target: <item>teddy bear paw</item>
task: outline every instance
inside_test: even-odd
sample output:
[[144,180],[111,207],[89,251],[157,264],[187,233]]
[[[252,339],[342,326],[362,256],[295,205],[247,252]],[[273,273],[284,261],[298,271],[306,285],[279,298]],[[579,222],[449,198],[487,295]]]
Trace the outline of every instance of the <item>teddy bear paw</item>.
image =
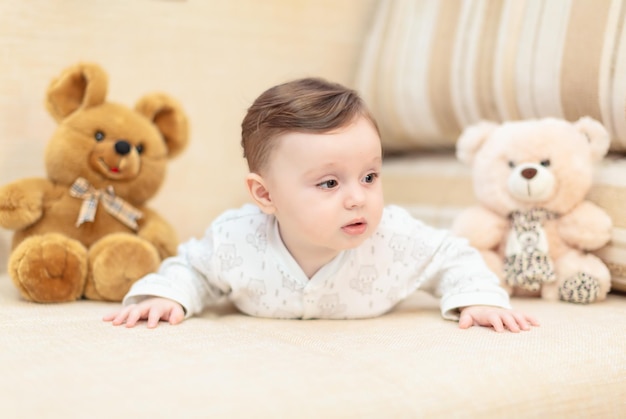
[[82,295],[87,275],[87,264],[86,249],[78,242],[59,234],[47,234],[26,239],[18,245],[11,255],[9,262],[9,272],[14,283],[24,298],[30,301],[42,303],[67,302],[79,299]]
[[583,272],[580,272],[566,279],[559,287],[559,298],[564,301],[575,303],[586,304],[594,302],[598,297],[600,290],[600,284],[598,280]]

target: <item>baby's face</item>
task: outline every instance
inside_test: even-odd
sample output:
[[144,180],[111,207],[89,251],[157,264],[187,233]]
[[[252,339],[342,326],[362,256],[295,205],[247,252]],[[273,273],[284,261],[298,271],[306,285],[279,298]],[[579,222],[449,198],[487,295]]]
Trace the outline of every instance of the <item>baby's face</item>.
[[360,117],[350,125],[325,134],[299,133],[294,132],[281,135],[278,146],[272,153],[264,178],[274,205],[274,213],[278,220],[281,236],[287,247],[292,253],[334,256],[343,250],[357,247],[373,234],[381,219],[384,204],[380,175],[382,163],[381,143],[377,131],[366,118]]

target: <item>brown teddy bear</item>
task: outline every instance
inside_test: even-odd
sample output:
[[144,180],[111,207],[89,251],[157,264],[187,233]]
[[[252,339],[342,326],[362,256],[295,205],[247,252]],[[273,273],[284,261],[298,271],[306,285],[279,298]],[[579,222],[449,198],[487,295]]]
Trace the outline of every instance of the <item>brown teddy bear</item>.
[[607,131],[600,123],[586,116],[573,123],[554,118],[509,122],[499,125],[488,121],[467,127],[457,141],[457,158],[471,165],[474,190],[479,204],[463,211],[454,221],[452,229],[456,234],[468,238],[471,244],[480,250],[489,267],[500,276],[503,284],[511,294],[540,296],[547,299],[579,303],[587,303],[603,300],[610,289],[610,273],[606,265],[590,252],[607,244],[611,236],[612,220],[602,209],[586,199],[592,184],[595,163],[601,160],[608,150],[610,141]]
[[174,230],[163,218],[144,204],[156,194],[163,182],[168,161],[186,147],[188,139],[187,117],[179,103],[164,94],[149,94],[140,99],[134,109],[106,101],[108,82],[106,73],[96,64],[80,63],[66,69],[48,86],[46,107],[58,125],[44,152],[47,178],[22,179],[0,188],[0,226],[15,231],[8,265],[11,278],[25,299],[41,303],[73,301],[82,297],[97,300],[120,301],[134,281],[157,268],[163,258],[174,255],[178,241]]

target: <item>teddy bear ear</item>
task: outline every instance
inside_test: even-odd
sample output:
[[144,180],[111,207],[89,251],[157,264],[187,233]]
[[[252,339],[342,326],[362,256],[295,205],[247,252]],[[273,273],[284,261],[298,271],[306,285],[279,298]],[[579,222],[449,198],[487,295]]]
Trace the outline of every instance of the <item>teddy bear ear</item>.
[[181,106],[177,101],[165,94],[159,93],[154,93],[145,96],[138,101],[135,107],[136,111],[145,116],[153,122],[161,133],[166,143],[168,150],[168,156],[171,158],[176,156],[187,146],[188,140],[188,122],[187,117]]
[[483,121],[469,126],[464,129],[457,141],[456,146],[456,157],[462,162],[468,164],[472,163],[476,154],[484,142],[498,126],[498,124],[487,121]]
[[86,108],[102,104],[105,100],[108,86],[108,79],[106,74],[102,68],[96,64],[90,63],[79,63],[64,70],[59,77],[53,79],[48,88],[46,96],[46,107],[55,120],[59,122],[80,108]]
[[590,145],[592,157],[595,161],[600,161],[608,152],[610,145],[610,137],[608,132],[602,124],[596,120],[590,117],[583,117],[574,123],[574,127],[585,135]]

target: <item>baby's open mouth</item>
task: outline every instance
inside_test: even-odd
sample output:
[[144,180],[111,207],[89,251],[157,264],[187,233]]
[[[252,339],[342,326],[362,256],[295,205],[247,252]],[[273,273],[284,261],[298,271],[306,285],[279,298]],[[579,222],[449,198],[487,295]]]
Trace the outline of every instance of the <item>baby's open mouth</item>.
[[367,222],[364,220],[356,220],[342,227],[342,230],[346,233],[352,235],[357,235],[361,234],[365,232],[367,228]]

